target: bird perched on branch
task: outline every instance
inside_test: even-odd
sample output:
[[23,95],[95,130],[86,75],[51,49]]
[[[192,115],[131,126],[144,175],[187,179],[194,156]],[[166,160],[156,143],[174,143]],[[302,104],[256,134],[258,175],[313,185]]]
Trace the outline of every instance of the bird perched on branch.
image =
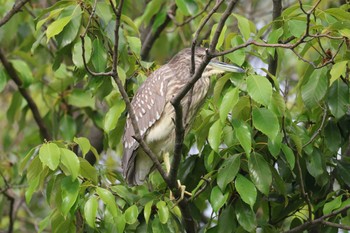
[[[134,97],[131,103],[141,135],[150,148],[158,157],[161,161],[164,155],[172,154],[174,150],[175,138],[175,123],[174,125],[175,113],[174,108],[170,101],[174,98],[179,91],[190,81],[191,77],[190,73],[192,52],[190,48],[185,48],[177,54],[167,63],[152,73],[140,87]],[[154,163],[142,149],[134,138],[134,129],[129,115],[127,118],[123,140],[124,151],[122,160],[123,174],[128,184],[133,185],[141,185],[151,171]],[[204,102],[210,86],[210,76],[214,74],[219,74],[226,71],[243,73],[245,71],[239,67],[223,63],[213,59],[206,67],[201,77],[195,84],[192,91],[185,96],[181,102],[183,110],[185,133],[189,131],[190,125],[199,109]],[[200,65],[206,54],[206,49],[197,46],[194,54],[196,68]]]

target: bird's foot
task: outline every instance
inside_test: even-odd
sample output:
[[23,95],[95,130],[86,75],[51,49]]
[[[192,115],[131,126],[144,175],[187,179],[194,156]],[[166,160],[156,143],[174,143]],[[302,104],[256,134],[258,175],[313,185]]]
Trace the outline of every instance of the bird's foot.
[[186,186],[181,184],[180,180],[177,180],[178,186],[180,190],[180,196],[177,200],[174,196],[171,190],[170,193],[170,200],[174,201],[175,199],[174,206],[175,206],[184,199],[185,195],[190,196],[192,196],[192,193],[188,192],[187,190],[186,192]]

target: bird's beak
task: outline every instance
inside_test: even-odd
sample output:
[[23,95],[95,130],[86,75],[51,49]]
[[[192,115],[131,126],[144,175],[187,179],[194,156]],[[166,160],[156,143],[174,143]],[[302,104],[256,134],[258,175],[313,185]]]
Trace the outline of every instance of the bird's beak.
[[217,71],[214,73],[221,73],[226,71],[229,72],[241,73],[245,73],[245,70],[238,66],[229,64],[215,60],[213,60],[209,62],[208,66],[210,66],[213,70]]

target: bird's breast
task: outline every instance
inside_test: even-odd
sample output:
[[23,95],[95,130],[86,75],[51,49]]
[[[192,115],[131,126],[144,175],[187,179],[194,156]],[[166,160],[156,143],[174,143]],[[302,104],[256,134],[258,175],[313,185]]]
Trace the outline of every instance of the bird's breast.
[[167,152],[172,151],[174,146],[175,132],[175,128],[173,120],[174,118],[174,112],[173,107],[169,101],[165,106],[164,110],[161,116],[157,122],[149,129],[145,138],[146,143],[150,145],[154,151],[154,152],[158,154],[162,152]]

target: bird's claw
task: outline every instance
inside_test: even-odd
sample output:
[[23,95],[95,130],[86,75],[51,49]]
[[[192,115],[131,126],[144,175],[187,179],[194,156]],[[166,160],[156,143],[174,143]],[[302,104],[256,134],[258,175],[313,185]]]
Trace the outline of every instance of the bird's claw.
[[175,206],[184,199],[185,195],[192,196],[192,194],[190,192],[186,191],[186,186],[181,184],[180,180],[177,180],[178,185],[178,189],[179,188],[181,192],[180,191],[180,196],[177,200],[174,196],[171,190],[170,193],[170,200],[175,200],[174,205]]

